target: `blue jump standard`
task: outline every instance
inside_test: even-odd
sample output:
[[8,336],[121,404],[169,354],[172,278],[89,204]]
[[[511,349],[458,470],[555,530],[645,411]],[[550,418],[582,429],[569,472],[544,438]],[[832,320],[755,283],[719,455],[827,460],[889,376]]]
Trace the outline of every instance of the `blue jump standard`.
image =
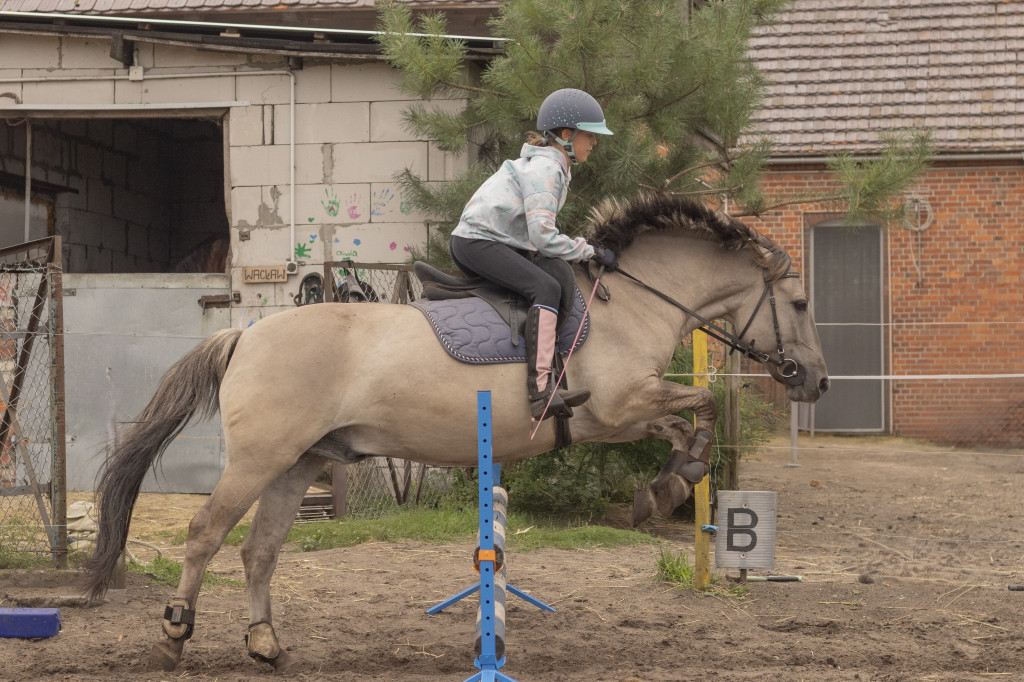
[[9,638],[43,638],[56,636],[61,628],[61,621],[60,610],[56,608],[20,608],[0,607],[0,637]]
[[[491,395],[489,391],[479,391],[477,395],[478,437],[479,541],[479,582],[427,610],[427,614],[436,614],[456,602],[476,592],[480,591],[480,617],[479,634],[481,643],[480,654],[473,662],[480,672],[469,678],[464,682],[517,682],[512,678],[498,671],[506,662],[505,657],[497,658],[496,633],[499,628],[504,631],[504,622],[498,623],[495,608],[495,572],[502,567],[496,566],[493,524],[494,512],[493,487],[500,485],[500,465],[492,463]],[[555,612],[554,608],[508,584],[506,589],[531,604],[546,611]]]

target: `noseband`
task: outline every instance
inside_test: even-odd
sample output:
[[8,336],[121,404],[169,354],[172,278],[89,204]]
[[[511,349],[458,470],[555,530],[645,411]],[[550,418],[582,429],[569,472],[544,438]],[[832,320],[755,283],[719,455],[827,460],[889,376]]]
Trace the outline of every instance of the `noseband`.
[[[765,366],[774,364],[786,385],[801,385],[804,380],[804,370],[794,359],[785,357],[785,351],[782,341],[773,286],[774,279],[770,279],[766,276],[764,280],[764,288],[758,302],[739,335],[734,335],[667,295],[619,268],[617,272],[641,286],[700,322],[704,332],[729,346],[732,350]],[[743,337],[750,327],[766,299],[770,302],[777,348],[777,357],[772,357],[770,353],[756,349],[754,340],[744,341]],[[800,276],[797,272],[790,271],[775,279],[796,278]]]

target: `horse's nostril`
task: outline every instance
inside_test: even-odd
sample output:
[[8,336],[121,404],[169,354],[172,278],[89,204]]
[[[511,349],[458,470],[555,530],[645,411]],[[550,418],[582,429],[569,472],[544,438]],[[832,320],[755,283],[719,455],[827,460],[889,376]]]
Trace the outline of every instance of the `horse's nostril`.
[[821,393],[827,392],[830,387],[830,382],[829,378],[825,377],[819,383],[819,389]]

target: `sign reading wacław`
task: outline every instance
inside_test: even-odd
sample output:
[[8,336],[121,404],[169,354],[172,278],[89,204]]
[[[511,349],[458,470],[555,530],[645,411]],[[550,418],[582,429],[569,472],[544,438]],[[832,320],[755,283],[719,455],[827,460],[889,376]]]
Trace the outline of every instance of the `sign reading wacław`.
[[288,278],[285,266],[281,265],[269,265],[265,266],[248,266],[243,268],[243,283],[261,283],[286,282]]
[[763,491],[719,491],[717,495],[718,507],[718,529],[715,548],[716,566],[721,568],[758,569],[774,569],[774,557],[778,493]]

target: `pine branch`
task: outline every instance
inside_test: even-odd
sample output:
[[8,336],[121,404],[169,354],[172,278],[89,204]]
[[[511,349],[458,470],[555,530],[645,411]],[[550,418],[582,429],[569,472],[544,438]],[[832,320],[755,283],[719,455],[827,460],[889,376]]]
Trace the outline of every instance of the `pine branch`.
[[722,165],[723,161],[718,159],[712,161],[683,169],[670,177],[663,182],[662,189],[666,189],[676,180],[682,176],[701,169],[711,167]]

